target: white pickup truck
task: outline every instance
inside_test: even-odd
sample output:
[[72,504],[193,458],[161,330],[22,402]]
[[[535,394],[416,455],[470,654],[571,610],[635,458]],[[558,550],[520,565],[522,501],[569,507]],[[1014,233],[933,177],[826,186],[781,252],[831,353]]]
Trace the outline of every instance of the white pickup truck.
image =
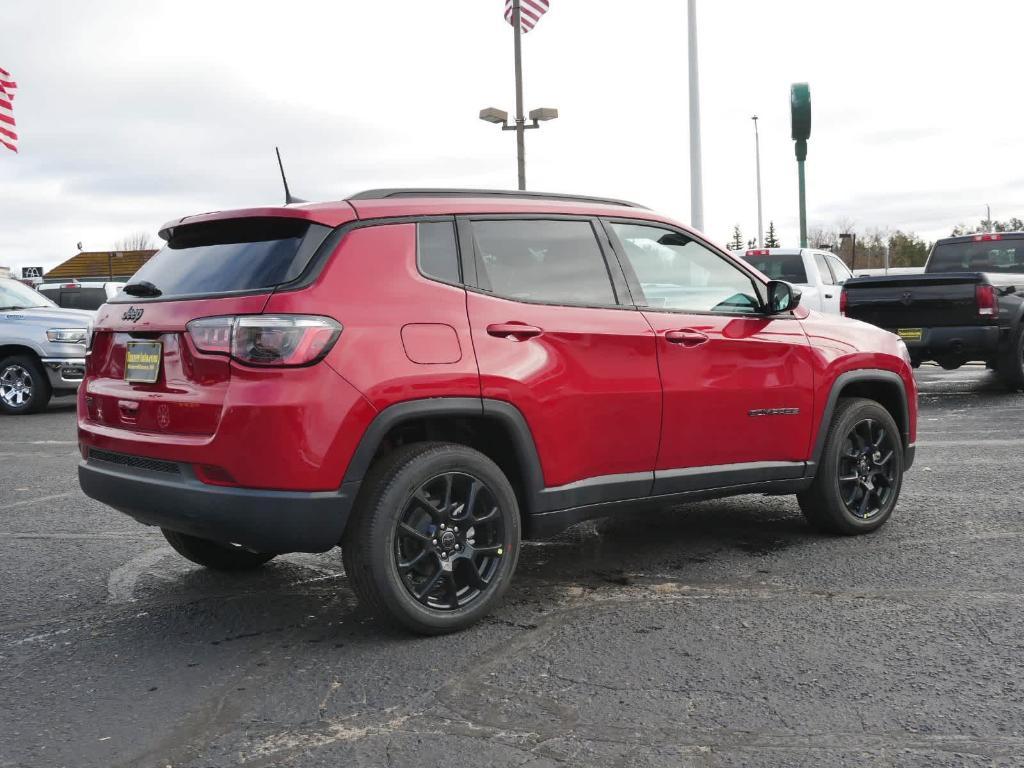
[[771,279],[783,280],[799,287],[802,293],[801,305],[829,314],[840,314],[840,297],[842,285],[853,276],[848,267],[835,255],[829,252],[813,249],[785,248],[763,248],[732,252]]

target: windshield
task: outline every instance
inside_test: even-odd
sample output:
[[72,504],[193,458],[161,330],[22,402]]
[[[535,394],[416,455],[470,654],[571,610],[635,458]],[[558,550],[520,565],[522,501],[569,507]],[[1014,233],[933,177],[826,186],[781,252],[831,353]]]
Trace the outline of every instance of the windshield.
[[772,254],[768,255],[742,255],[741,258],[765,275],[772,279],[784,281],[795,284],[807,284],[808,280],[804,266],[803,257],[799,254]]
[[0,279],[0,310],[12,310],[39,307],[52,307],[57,305],[33,289],[15,280],[7,279]]
[[995,240],[937,243],[925,268],[928,273],[961,272],[1024,273],[1024,237]]

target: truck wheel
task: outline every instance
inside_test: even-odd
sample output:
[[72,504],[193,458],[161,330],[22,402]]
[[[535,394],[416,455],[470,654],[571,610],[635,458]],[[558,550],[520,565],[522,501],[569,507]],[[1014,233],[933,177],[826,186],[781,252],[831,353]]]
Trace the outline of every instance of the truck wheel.
[[516,566],[520,541],[520,522],[517,501],[509,481],[498,466],[483,454],[464,445],[445,443],[416,443],[399,448],[372,467],[362,488],[342,543],[344,566],[350,582],[362,605],[378,616],[420,634],[440,634],[466,628],[492,610],[507,590]]
[[998,364],[997,371],[1000,378],[1010,391],[1017,391],[1024,388],[1024,327],[1016,332]]
[[45,408],[51,397],[51,387],[45,372],[37,359],[29,355],[11,355],[0,360],[0,412],[13,415],[39,412]]
[[241,571],[255,569],[275,557],[274,553],[256,553],[233,545],[220,543],[161,528],[164,536],[171,546],[181,555],[192,562],[214,570],[225,571]]
[[891,515],[900,493],[903,471],[902,437],[890,413],[875,401],[862,398],[842,398],[837,403],[812,487],[797,496],[802,513],[815,528],[835,534],[854,535],[871,532],[884,525]]

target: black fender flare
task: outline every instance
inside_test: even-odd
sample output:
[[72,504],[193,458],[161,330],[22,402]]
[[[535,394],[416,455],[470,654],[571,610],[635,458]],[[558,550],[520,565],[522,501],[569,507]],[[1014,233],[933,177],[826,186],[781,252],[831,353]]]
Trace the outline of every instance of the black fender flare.
[[418,419],[442,416],[465,416],[493,420],[501,423],[512,437],[514,450],[523,475],[524,493],[524,513],[530,514],[536,509],[538,496],[544,486],[542,469],[532,433],[521,411],[509,402],[487,398],[461,397],[435,397],[399,402],[380,411],[366,429],[350,461],[342,483],[342,488],[354,492],[358,490],[385,435],[393,428],[401,423]]
[[872,383],[882,383],[890,387],[896,386],[899,394],[899,405],[901,410],[902,440],[906,458],[905,469],[909,469],[913,461],[913,448],[909,440],[910,421],[908,399],[905,385],[902,378],[895,372],[882,369],[859,369],[840,374],[832,384],[822,415],[809,464],[809,475],[819,463],[836,404],[844,388],[853,383],[867,382]]

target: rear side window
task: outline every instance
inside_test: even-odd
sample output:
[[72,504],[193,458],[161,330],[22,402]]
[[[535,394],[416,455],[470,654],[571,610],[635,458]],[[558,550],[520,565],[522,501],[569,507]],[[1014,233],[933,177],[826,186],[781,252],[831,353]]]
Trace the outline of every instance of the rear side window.
[[98,288],[82,288],[61,290],[59,302],[61,307],[79,309],[95,310],[108,301],[105,289],[100,287]]
[[[743,256],[744,260],[756,269],[770,278],[797,284],[809,284],[802,256],[798,254],[773,254],[765,256]],[[823,277],[828,274],[826,269]]]
[[937,243],[927,263],[927,273],[963,272],[1024,273],[1024,239],[1005,239],[953,243]]
[[422,222],[417,225],[417,251],[419,268],[423,275],[445,282],[456,284],[460,283],[459,257],[456,242],[454,222]]
[[605,260],[590,221],[501,220],[497,221],[476,221],[472,224],[476,249],[479,288],[507,298],[556,304],[595,306],[616,305],[616,300]]
[[851,272],[842,261],[833,256],[827,256],[827,261],[831,267],[837,283],[841,284],[852,278],[853,276]]
[[[185,225],[179,228],[165,246],[146,263],[132,278],[131,283],[148,281],[161,291],[160,298],[207,295],[268,289],[293,281],[301,275],[319,246],[330,232],[330,228],[297,219],[269,218],[265,219],[242,219]],[[136,303],[139,297],[124,297]]]
[[834,285],[835,281],[828,263],[822,254],[814,254],[815,261],[823,284],[828,285]]

